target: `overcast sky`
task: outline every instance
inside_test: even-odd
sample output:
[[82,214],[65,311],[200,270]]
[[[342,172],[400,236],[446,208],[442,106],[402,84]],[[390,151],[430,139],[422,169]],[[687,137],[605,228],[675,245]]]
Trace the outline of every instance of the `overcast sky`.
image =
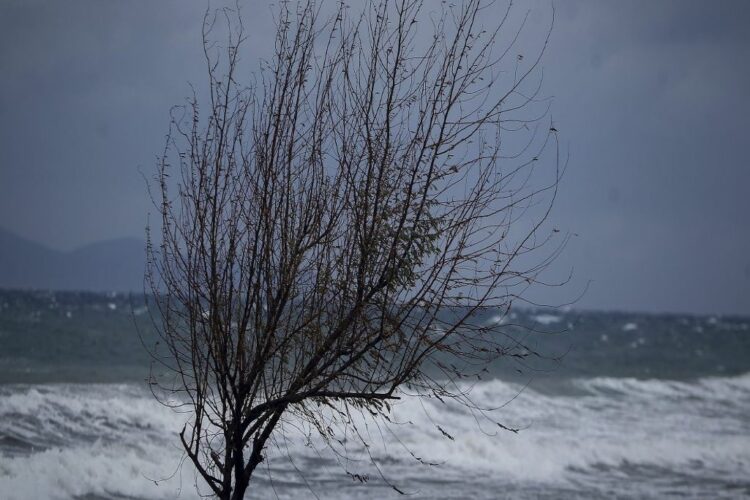
[[[750,314],[750,139],[750,2],[568,1],[557,1],[554,33],[543,62],[545,95],[555,96],[551,115],[572,158],[554,213],[554,225],[577,234],[555,266],[563,273],[574,268],[573,286],[541,298],[560,302],[575,295],[588,281],[592,283],[577,307],[677,312]],[[0,3],[0,227],[61,250],[96,241],[123,236],[143,237],[149,206],[141,173],[151,174],[167,128],[169,107],[187,95],[189,81],[202,86],[203,72],[199,35],[205,1],[68,0],[5,0]],[[260,0],[244,5],[250,37],[245,59],[266,55],[272,30],[269,2]],[[533,9],[528,36],[539,39],[551,11],[549,2],[521,4],[519,10]]]

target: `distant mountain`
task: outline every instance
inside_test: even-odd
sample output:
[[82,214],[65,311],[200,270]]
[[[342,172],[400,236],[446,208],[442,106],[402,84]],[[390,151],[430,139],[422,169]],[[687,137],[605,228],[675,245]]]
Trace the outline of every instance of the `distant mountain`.
[[91,244],[69,252],[61,252],[23,238],[0,227],[0,287],[8,288],[65,290],[118,291],[142,291],[145,262],[145,242],[136,238],[127,238],[112,240]]

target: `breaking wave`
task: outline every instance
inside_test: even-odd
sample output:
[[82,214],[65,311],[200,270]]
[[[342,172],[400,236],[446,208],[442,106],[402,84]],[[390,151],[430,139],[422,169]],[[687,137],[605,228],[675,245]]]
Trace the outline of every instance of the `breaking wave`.
[[[485,489],[471,494],[491,499],[494,486],[533,498],[543,491],[622,495],[639,485],[643,497],[669,491],[693,496],[730,497],[750,493],[750,374],[733,377],[711,377],[688,381],[600,377],[571,379],[553,389],[495,380],[475,384],[470,395],[477,407],[497,409],[486,414],[454,403],[428,399],[404,398],[393,407],[392,423],[385,427],[363,418],[357,425],[369,445],[365,447],[356,439],[342,440],[347,459],[339,458],[321,441],[292,430],[299,422],[286,421],[287,439],[276,439],[269,450],[266,470],[259,473],[259,491],[284,497],[310,490],[322,498],[367,496],[373,491],[352,483],[345,471],[366,473],[384,487],[377,496],[388,496],[391,492],[379,477],[426,497],[448,495],[452,489],[465,495],[480,478]],[[0,490],[9,498],[197,498],[194,470],[184,460],[176,436],[186,416],[159,404],[142,388],[132,384],[0,385]],[[516,433],[501,430],[493,421],[520,430]],[[372,455],[380,469],[368,464]]]

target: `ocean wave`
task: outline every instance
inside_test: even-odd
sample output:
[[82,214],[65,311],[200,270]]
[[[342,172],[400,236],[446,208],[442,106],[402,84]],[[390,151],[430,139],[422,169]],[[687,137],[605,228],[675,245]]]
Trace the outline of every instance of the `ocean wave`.
[[[490,471],[517,479],[547,482],[576,480],[570,470],[588,470],[605,465],[610,468],[637,463],[682,470],[700,463],[702,467],[694,468],[697,475],[708,472],[738,478],[750,472],[750,423],[747,418],[750,407],[750,374],[737,377],[703,379],[694,383],[646,380],[593,378],[576,380],[571,383],[587,391],[581,396],[553,395],[501,381],[492,381],[476,386],[472,393],[475,401],[485,407],[502,407],[491,415],[508,426],[522,429],[517,435],[492,429],[478,412],[471,412],[432,401],[427,403],[426,418],[420,418],[420,408],[410,403],[397,407],[397,413],[404,412],[402,419],[420,422],[416,427],[423,430],[409,433],[406,439],[422,453],[434,459],[460,466],[467,464],[471,469]],[[439,439],[438,425],[456,436],[455,442]]]
[[[373,456],[384,475],[394,482],[428,484],[433,480],[546,485],[595,488],[625,488],[632,482],[658,488],[648,474],[675,478],[668,488],[694,487],[708,480],[747,485],[750,469],[750,374],[740,376],[697,379],[693,382],[600,377],[567,381],[571,388],[557,393],[496,379],[473,385],[470,396],[478,408],[473,410],[447,400],[405,398],[393,406],[392,425],[378,425],[363,415],[354,420],[367,446],[349,432],[331,450],[321,439],[308,436],[300,422],[291,415],[283,424],[287,434],[274,440],[268,451],[268,468],[290,488],[330,488],[330,484],[348,484],[344,470],[380,474],[368,464]],[[71,498],[84,495],[173,498],[182,487],[180,498],[196,498],[194,470],[186,463],[179,469],[183,457],[176,436],[186,417],[155,402],[147,391],[129,384],[99,385],[0,386],[0,434],[34,444],[35,448],[14,455],[0,445],[0,491],[11,492],[10,498]],[[493,421],[521,430],[516,434],[499,428]]]
[[141,498],[145,499],[176,498],[183,487],[185,491],[179,498],[198,498],[197,493],[189,487],[189,483],[181,485],[179,479],[171,475],[180,460],[180,452],[164,445],[150,444],[146,440],[135,447],[95,442],[90,444],[61,448],[51,448],[44,451],[0,462],[0,489],[8,500],[36,498],[55,499],[68,499],[87,496]]
[[146,392],[137,386],[125,384],[102,384],[21,386],[0,386],[0,433],[25,442],[38,449],[102,440],[120,441],[128,439],[131,435],[144,436],[157,435],[163,431],[172,415],[172,411],[155,411],[154,402]]

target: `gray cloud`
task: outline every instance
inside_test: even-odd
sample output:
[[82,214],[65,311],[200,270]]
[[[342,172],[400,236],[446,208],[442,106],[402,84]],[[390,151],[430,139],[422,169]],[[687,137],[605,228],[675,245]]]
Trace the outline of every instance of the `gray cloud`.
[[[747,158],[747,118],[750,114],[750,5],[744,2],[624,2],[558,1],[554,34],[544,61],[544,92],[555,97],[552,116],[572,157],[553,218],[555,226],[577,233],[551,274],[561,276],[572,266],[576,271],[570,288],[538,292],[541,301],[565,301],[591,279],[593,284],[578,306],[597,308],[750,313],[750,233],[746,219],[750,211],[750,165]],[[127,2],[11,0],[0,5],[0,216],[0,225],[33,239],[64,249],[113,236],[142,236],[148,204],[139,168],[149,172],[161,147],[170,105],[180,102],[188,89],[187,80],[202,84],[199,31],[204,2],[148,1]],[[268,6],[253,12],[249,2],[245,9],[249,35],[247,59],[250,64],[268,45],[272,27]],[[536,2],[524,40],[539,40],[550,12],[549,2]]]

